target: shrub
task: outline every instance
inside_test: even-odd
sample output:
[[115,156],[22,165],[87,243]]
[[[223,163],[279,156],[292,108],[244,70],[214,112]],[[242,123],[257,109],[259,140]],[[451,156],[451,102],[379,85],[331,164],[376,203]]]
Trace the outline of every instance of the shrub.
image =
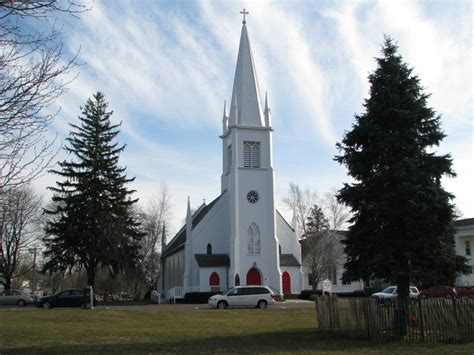
[[218,293],[216,292],[188,292],[190,293],[186,293],[184,299],[184,303],[207,303],[209,298],[214,295]]
[[301,299],[310,300],[312,295],[318,295],[318,296],[322,294],[322,291],[320,290],[302,290],[298,298]]

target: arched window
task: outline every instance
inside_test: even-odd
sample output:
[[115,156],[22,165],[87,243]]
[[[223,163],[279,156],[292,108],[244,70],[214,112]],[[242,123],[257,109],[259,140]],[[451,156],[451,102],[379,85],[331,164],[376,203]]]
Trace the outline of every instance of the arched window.
[[212,245],[209,243],[208,242],[207,249],[207,254],[210,255],[212,254]]
[[279,245],[279,253],[281,256],[282,252],[281,245]]
[[251,167],[251,150],[252,150],[250,142],[245,142],[244,145],[244,167]]
[[249,228],[248,231],[248,254],[260,254],[260,232],[258,226],[254,223],[252,223]]
[[260,143],[258,142],[251,142],[245,141],[243,146],[244,158],[244,167],[255,168],[259,168],[260,166]]
[[260,167],[260,144],[258,143],[254,143],[252,146],[252,164],[251,164],[253,168],[257,168]]
[[235,286],[240,286],[240,278],[238,274],[236,274],[235,277],[235,283],[234,281]]

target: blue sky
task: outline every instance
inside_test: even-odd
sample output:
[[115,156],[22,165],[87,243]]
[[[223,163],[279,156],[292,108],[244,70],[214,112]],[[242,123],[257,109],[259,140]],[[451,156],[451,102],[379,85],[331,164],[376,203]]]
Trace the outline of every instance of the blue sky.
[[[63,16],[57,20],[63,27],[66,53],[75,53],[80,47],[80,60],[85,64],[78,68],[79,76],[70,86],[68,93],[57,101],[62,110],[49,132],[65,138],[69,130],[68,123],[76,121],[80,106],[97,90],[103,91],[114,112],[113,120],[123,122],[119,141],[128,144],[120,162],[127,166],[129,176],[137,176],[133,186],[144,205],[163,183],[167,184],[172,195],[174,232],[184,218],[188,194],[195,207],[205,198],[208,202],[220,194],[221,154],[221,122],[224,100],[230,101],[242,19],[239,13],[244,6],[248,11],[247,24],[262,97],[268,92],[274,127],[274,162],[277,204],[282,211],[281,199],[287,192],[290,181],[315,189],[321,195],[348,180],[345,168],[332,161],[336,151],[335,145],[354,122],[353,115],[362,112],[362,102],[368,95],[368,74],[375,69],[374,57],[378,56],[384,33],[398,40],[399,51],[420,78],[423,85],[432,95],[428,103],[442,116],[443,128],[448,136],[436,151],[452,154],[457,177],[443,182],[447,190],[456,195],[455,203],[465,217],[474,217],[472,180],[474,182],[472,39],[472,1],[260,1],[256,2],[224,1],[109,1],[85,2],[92,8],[77,19]],[[40,190],[54,183],[55,176],[46,175],[35,183]]]

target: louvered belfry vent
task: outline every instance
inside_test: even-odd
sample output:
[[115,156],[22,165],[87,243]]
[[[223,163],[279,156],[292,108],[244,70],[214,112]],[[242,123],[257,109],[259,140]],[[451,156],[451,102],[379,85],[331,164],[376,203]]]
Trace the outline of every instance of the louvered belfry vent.
[[244,141],[244,167],[253,168],[259,168],[260,166],[260,143],[258,142],[250,142],[246,141],[245,143]]

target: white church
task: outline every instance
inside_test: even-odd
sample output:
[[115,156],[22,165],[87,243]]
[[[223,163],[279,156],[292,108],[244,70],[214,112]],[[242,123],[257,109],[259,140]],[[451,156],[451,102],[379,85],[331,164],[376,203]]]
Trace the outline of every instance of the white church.
[[237,285],[266,285],[272,288],[276,294],[299,294],[303,286],[303,277],[301,265],[301,248],[295,230],[275,208],[274,176],[272,150],[272,130],[271,114],[266,97],[262,106],[255,67],[245,21],[244,18],[241,35],[229,114],[224,106],[222,140],[222,159],[221,194],[209,204],[204,203],[192,214],[189,199],[185,225],[164,248],[162,256],[161,289],[168,299],[181,298],[188,292],[200,292],[224,290]]

